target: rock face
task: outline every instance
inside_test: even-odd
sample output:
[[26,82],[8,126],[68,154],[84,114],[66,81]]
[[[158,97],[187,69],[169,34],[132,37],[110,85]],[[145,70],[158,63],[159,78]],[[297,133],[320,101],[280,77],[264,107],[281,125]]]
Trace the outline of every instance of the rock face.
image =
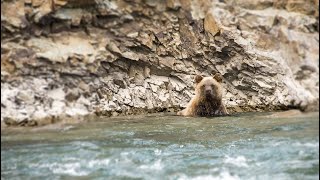
[[106,115],[129,114],[160,111],[175,111],[186,105],[193,95],[193,79],[196,74],[207,76],[217,72],[223,75],[224,101],[229,112],[242,111],[264,111],[282,109],[299,108],[303,110],[318,110],[319,100],[319,36],[318,1],[294,1],[252,0],[239,1],[227,0],[221,1],[197,0],[169,0],[165,1],[141,0],[135,1],[123,0],[117,1],[103,0],[1,0],[1,121],[8,125],[37,125],[55,122],[63,117],[79,117],[90,114]]

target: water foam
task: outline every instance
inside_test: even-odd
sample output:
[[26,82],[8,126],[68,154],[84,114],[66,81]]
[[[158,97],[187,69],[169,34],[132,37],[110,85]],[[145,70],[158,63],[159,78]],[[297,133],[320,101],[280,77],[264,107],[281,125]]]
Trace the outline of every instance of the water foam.
[[164,166],[163,165],[161,161],[161,159],[158,160],[153,163],[154,164],[148,165],[142,165],[138,168],[145,169],[160,170],[162,170]]
[[203,175],[192,177],[188,177],[185,175],[183,175],[177,179],[180,180],[237,180],[241,179],[239,177],[235,175],[231,175],[228,171],[222,171],[218,176],[208,175]]
[[247,160],[244,156],[238,156],[234,158],[229,156],[226,156],[226,159],[223,161],[226,163],[235,165],[239,167],[248,167]]

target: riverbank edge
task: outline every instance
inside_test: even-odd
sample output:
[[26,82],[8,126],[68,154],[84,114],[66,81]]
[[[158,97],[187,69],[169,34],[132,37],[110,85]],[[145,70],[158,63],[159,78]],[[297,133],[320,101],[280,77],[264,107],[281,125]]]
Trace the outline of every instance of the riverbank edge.
[[[173,107],[163,108],[160,107],[151,109],[139,108],[132,108],[128,110],[124,111],[97,111],[89,113],[85,115],[78,115],[70,116],[65,114],[61,114],[56,116],[48,115],[42,118],[36,119],[27,119],[20,121],[15,120],[17,119],[5,117],[1,124],[1,130],[12,127],[34,127],[47,126],[47,125],[60,123],[65,124],[71,123],[72,124],[82,122],[87,120],[90,121],[96,118],[106,118],[122,116],[132,116],[145,115],[159,113],[165,113],[169,115],[176,115],[177,112],[183,109],[182,107]],[[309,109],[301,109],[301,107],[295,107],[273,106],[234,106],[232,107],[227,107],[228,111],[230,115],[237,113],[250,112],[280,112],[293,110],[302,112],[319,112],[318,110],[313,108]]]

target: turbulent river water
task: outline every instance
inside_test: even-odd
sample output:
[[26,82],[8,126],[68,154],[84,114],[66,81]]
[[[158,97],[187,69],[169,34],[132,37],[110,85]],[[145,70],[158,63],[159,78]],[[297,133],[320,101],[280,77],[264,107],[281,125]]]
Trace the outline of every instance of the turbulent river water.
[[143,116],[108,118],[99,118],[95,120],[77,124],[65,124],[57,128],[25,128],[17,130],[1,130],[1,179],[170,179],[260,179],[319,179],[319,113],[314,113],[290,115],[273,113],[244,113],[226,117],[204,118],[189,118],[159,114]]

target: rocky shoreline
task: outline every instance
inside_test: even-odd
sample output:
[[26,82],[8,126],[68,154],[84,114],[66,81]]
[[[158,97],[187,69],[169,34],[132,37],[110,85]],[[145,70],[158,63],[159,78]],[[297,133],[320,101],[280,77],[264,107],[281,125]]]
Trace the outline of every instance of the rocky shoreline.
[[210,1],[174,0],[160,1],[117,1],[97,0],[93,1],[55,0],[1,0],[1,123],[10,126],[31,126],[55,123],[64,118],[78,119],[91,115],[113,116],[159,112],[175,112],[186,106],[193,94],[193,79],[196,74],[208,75],[218,72],[223,75],[224,101],[229,112],[266,111],[296,109],[307,111],[319,111],[319,30],[318,1],[304,1],[306,2],[261,0],[255,1]]

